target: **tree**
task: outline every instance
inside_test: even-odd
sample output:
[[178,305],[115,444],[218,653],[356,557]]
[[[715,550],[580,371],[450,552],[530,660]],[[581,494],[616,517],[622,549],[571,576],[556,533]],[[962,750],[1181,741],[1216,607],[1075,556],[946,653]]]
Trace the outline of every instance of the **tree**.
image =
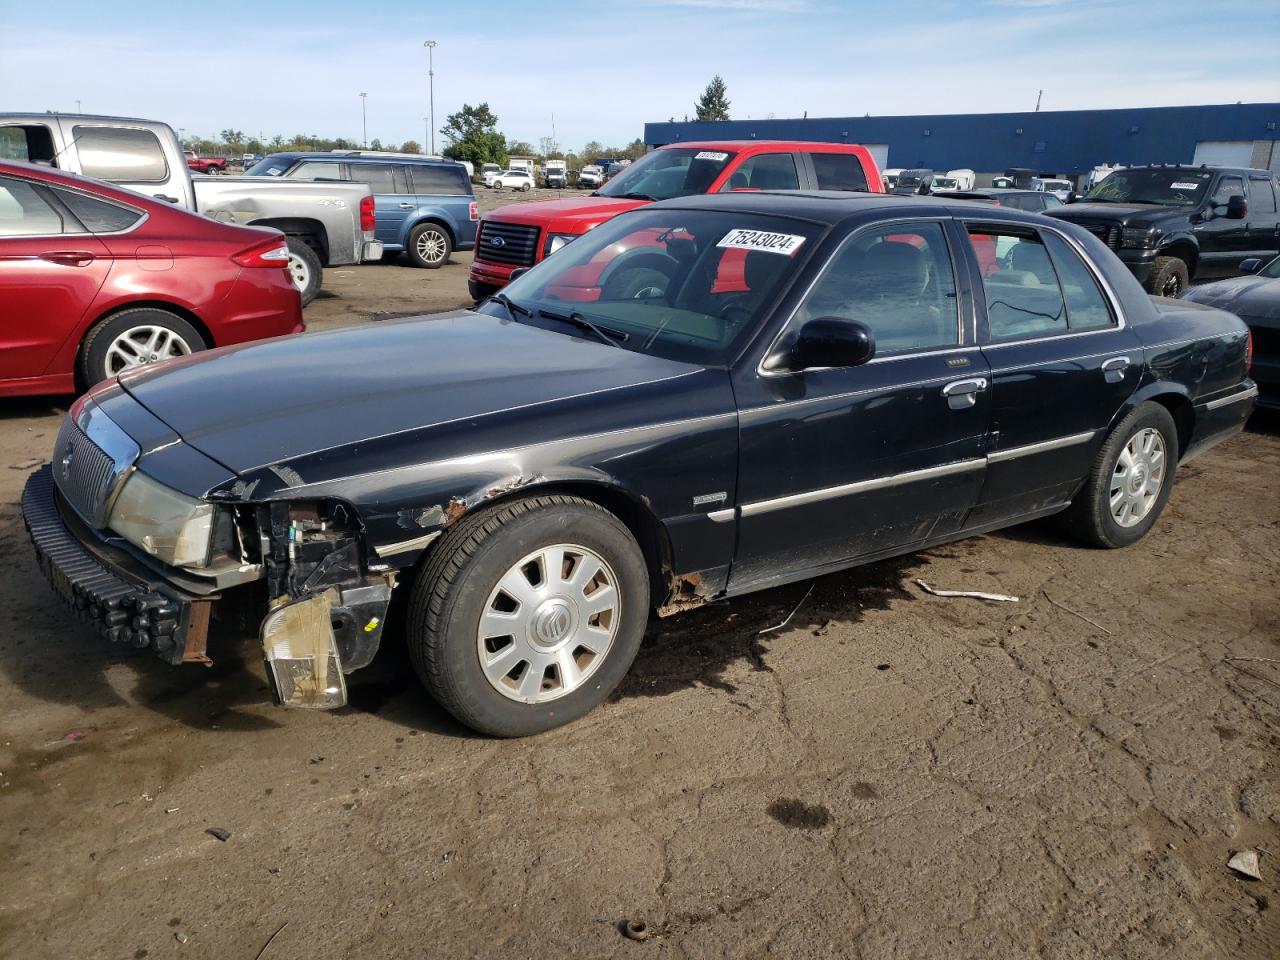
[[497,129],[498,118],[491,111],[486,102],[474,107],[465,103],[460,111],[449,115],[440,131],[448,142],[443,152],[444,156],[455,160],[472,162],[477,168],[486,163],[505,164],[507,156],[506,139]]
[[558,144],[552,137],[545,136],[539,139],[539,155],[544,159],[559,159],[563,157]]
[[374,138],[370,143],[370,149],[376,151],[382,151],[384,148],[382,143],[379,138]]
[[238,152],[242,151],[245,139],[245,134],[241,131],[229,128],[221,131],[220,138],[224,144]]
[[707,86],[702,95],[695,105],[696,119],[700,121],[707,121],[728,120],[730,103],[726,97],[726,86],[722,78],[717,74]]
[[420,144],[412,139],[403,143],[400,148],[400,152],[408,154],[418,154],[422,152]]
[[527,142],[516,140],[507,141],[506,148],[507,155],[522,156],[532,156],[535,152],[533,146]]
[[642,139],[637,138],[619,152],[620,156],[631,159],[633,161],[645,155],[647,149]]
[[582,150],[582,156],[588,161],[605,155],[605,147],[599,142],[594,140],[587,143]]
[[273,149],[279,150],[285,143],[285,139],[282,135],[278,134],[272,137],[270,143]]

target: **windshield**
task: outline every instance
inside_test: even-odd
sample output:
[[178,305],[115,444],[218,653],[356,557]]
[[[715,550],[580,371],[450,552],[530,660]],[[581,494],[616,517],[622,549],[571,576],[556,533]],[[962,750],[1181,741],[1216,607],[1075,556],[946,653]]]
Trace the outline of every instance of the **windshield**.
[[1258,276],[1269,278],[1280,278],[1280,257],[1277,257],[1268,264],[1258,271]]
[[[567,245],[503,289],[512,306],[509,317],[577,337],[583,337],[582,318],[599,327],[617,347],[690,363],[724,363],[736,347],[755,331],[778,296],[811,253],[821,228],[810,222],[745,213],[646,209],[617,217]],[[481,308],[486,314],[508,317],[505,303],[491,299]]]
[[929,175],[928,171],[911,170],[913,171],[904,171],[898,178],[898,186],[919,186]]
[[706,193],[734,156],[732,152],[691,148],[674,148],[653,151],[625,168],[598,192],[603,196],[659,200]]
[[941,177],[935,177],[932,183],[933,189],[954,189],[958,188],[958,182],[955,178]]
[[1213,176],[1212,171],[1187,170],[1156,168],[1138,169],[1133,168],[1114,172],[1092,188],[1086,197],[1086,201],[1141,203],[1191,207],[1200,203]]
[[293,161],[287,158],[269,156],[255,164],[245,171],[246,175],[269,176],[281,176],[291,165]]

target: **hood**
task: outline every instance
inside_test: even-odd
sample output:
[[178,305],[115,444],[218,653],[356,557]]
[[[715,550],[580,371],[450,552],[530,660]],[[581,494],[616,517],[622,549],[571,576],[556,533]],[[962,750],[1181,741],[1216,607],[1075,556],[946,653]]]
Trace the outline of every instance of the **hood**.
[[584,233],[622,213],[646,205],[647,201],[596,196],[578,197],[512,204],[486,215],[484,219],[509,223],[519,223],[539,226],[551,232]]
[[1252,276],[1242,276],[1190,288],[1181,296],[1184,300],[1216,307],[1233,313],[1252,322],[1263,321],[1269,326],[1280,326],[1280,279]]
[[141,367],[120,376],[121,387],[192,446],[238,474],[313,454],[356,446],[376,438],[450,424],[469,430],[488,415],[675,377],[700,368],[470,311],[461,311],[432,317],[306,334],[204,352],[154,367]]
[[1173,207],[1155,204],[1097,203],[1077,202],[1047,211],[1049,216],[1073,222],[1119,221],[1124,223],[1137,222],[1152,222],[1169,218],[1185,218],[1194,211],[1195,207]]

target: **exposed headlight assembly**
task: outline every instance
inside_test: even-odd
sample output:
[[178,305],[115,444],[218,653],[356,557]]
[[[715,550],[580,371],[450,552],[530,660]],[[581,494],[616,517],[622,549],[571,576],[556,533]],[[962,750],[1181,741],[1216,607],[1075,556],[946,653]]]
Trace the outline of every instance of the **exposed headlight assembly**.
[[553,233],[548,235],[545,247],[544,256],[550,256],[577,238],[578,235],[557,233]]
[[1153,228],[1143,227],[1121,227],[1121,247],[1128,248],[1146,249],[1156,246],[1157,234]]
[[186,496],[159,483],[140,471],[135,471],[127,479],[112,508],[108,525],[114,532],[166,564],[179,567],[199,567],[207,565],[214,519],[214,505]]

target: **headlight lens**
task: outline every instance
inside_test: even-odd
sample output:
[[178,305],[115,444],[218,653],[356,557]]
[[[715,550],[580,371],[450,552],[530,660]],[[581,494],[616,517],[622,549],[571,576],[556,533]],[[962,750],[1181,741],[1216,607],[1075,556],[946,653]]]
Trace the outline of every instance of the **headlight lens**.
[[1155,246],[1156,234],[1152,228],[1138,227],[1122,227],[1121,232],[1121,246],[1128,248],[1149,248]]
[[188,497],[161,484],[136,470],[125,483],[112,509],[108,524],[116,533],[158,559],[172,566],[203,566],[207,564],[214,517],[214,505]]
[[544,256],[549,256],[565,246],[577,238],[577,235],[567,234],[549,234],[545,248]]

